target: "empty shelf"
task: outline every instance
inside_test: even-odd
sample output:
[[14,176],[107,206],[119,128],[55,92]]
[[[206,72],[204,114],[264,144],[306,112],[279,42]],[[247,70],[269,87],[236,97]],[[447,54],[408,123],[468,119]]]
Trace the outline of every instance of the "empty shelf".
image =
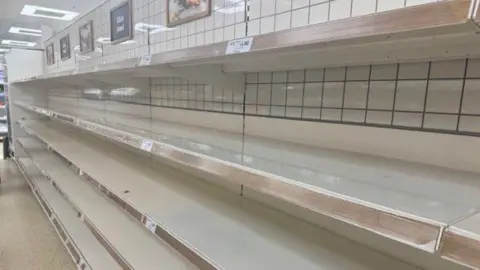
[[[183,71],[187,74],[200,66],[206,77],[219,76],[217,72],[207,73],[211,70],[217,71],[230,70],[237,71],[254,70],[260,67],[278,68],[275,64],[286,64],[300,66],[312,58],[315,51],[324,52],[326,58],[332,53],[330,49],[343,50],[337,57],[345,57],[345,61],[355,61],[350,59],[365,55],[371,58],[379,51],[378,47],[390,49],[390,53],[415,48],[413,40],[429,37],[445,36],[455,41],[458,37],[451,34],[473,34],[477,30],[471,12],[472,8],[476,3],[470,0],[450,0],[381,12],[365,16],[360,16],[301,27],[259,35],[242,39],[251,42],[251,47],[247,52],[230,54],[228,48],[229,41],[225,41],[196,47],[157,53],[143,58],[131,58],[99,65],[81,65],[72,70],[67,70],[17,81],[14,83],[31,82],[42,83],[42,80],[57,79],[61,82],[65,79],[73,81],[75,78],[80,85],[86,79],[96,80],[99,76],[107,76],[120,73],[124,77],[138,77],[173,76],[179,74]],[[363,47],[363,51],[349,58],[343,56],[354,46]],[[319,64],[320,61],[329,63],[326,59],[320,58],[319,62],[310,65]],[[396,43],[402,41],[404,46],[396,47]],[[394,55],[389,59],[397,59]],[[237,85],[228,85],[233,88]],[[334,63],[334,58],[329,60]]]
[[[82,215],[86,221],[87,226],[94,229],[99,234],[97,238],[108,250],[112,255],[117,254],[117,261],[120,261],[124,269],[157,269],[161,266],[165,269],[195,269],[195,267],[166,244],[152,237],[145,228],[143,228],[121,210],[112,202],[103,196],[84,181],[70,169],[68,168],[66,163],[49,151],[43,150],[34,150],[28,151],[27,147],[27,152],[34,162],[38,163],[42,170],[46,172],[55,183],[58,188],[68,199]],[[34,141],[22,138],[18,140],[20,144],[25,145],[34,144]],[[60,140],[61,136],[53,139]]]
[[[433,253],[438,246],[436,242],[442,229],[480,210],[480,187],[477,174],[462,172],[430,166],[365,155],[348,153],[317,148],[311,148],[296,144],[264,139],[253,136],[246,136],[242,139],[241,135],[176,124],[129,115],[111,113],[89,109],[75,108],[55,112],[34,106],[18,103],[19,106],[50,116],[60,115],[76,126],[143,150],[142,145],[145,141],[152,140],[154,145],[147,152],[172,160],[177,163],[221,177],[226,182],[234,182],[261,192],[356,225]],[[318,196],[318,201],[314,202],[306,200],[306,192],[311,196]],[[382,220],[381,224],[372,223],[366,219],[368,215],[374,220]],[[335,211],[334,207],[341,207],[343,212]]]
[[42,197],[42,201],[43,207],[48,207],[48,210],[55,214],[52,218],[52,222],[60,236],[62,241],[65,241],[67,247],[81,269],[82,263],[86,262],[90,269],[122,269],[119,265],[102,246],[84,223],[78,218],[77,213],[59,193],[55,189],[51,183],[37,168],[30,158],[17,158],[18,162],[25,172],[27,180],[31,182],[33,187],[38,190]]
[[[132,153],[93,137],[83,137],[67,126],[55,122],[47,124],[39,123],[25,124],[28,129],[92,179],[108,190],[107,194],[113,193],[116,203],[127,204],[154,220],[159,228],[154,232],[162,237],[174,237],[195,253],[213,264],[214,268],[229,269],[384,269],[416,269],[413,267],[373,251],[361,245],[333,235],[323,230],[243,198],[212,185],[207,184],[188,175],[159,164],[151,164],[149,159],[139,156],[132,156]],[[167,236],[158,232],[167,232]]]

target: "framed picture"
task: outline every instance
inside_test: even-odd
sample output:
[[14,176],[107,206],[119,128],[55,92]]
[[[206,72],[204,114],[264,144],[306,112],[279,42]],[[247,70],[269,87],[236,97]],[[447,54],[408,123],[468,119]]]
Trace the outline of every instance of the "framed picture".
[[53,65],[55,62],[54,49],[54,45],[55,44],[51,43],[46,46],[46,55],[47,65]]
[[127,0],[110,10],[110,40],[112,44],[117,44],[133,38],[132,23],[132,0]]
[[93,21],[90,21],[85,24],[81,26],[80,25],[79,31],[80,51],[81,53],[85,53],[94,51],[94,46],[93,25]]
[[170,27],[178,25],[210,15],[211,13],[211,0],[167,0],[167,26]]
[[71,58],[70,43],[69,35],[67,35],[60,39],[60,52],[61,60],[66,60]]

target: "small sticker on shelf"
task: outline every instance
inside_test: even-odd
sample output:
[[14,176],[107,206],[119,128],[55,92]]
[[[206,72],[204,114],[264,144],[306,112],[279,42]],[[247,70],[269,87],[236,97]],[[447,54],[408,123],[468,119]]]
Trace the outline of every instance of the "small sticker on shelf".
[[137,65],[140,66],[150,65],[152,59],[152,55],[146,55],[139,57]]
[[233,40],[231,40],[228,42],[225,54],[231,54],[244,53],[250,51],[253,41],[253,37],[248,37],[246,38],[239,39]]
[[155,221],[148,217],[146,217],[145,225],[147,229],[153,233],[155,233],[155,230],[157,225]]
[[142,150],[150,152],[152,150],[153,146],[153,142],[149,140],[145,139],[142,141],[141,148]]
[[81,170],[79,170],[79,175],[82,176],[83,176],[84,172]]

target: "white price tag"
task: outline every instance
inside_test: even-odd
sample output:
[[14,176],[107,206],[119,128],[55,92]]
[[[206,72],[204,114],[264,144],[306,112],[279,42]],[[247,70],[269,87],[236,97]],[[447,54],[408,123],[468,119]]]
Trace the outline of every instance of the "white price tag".
[[149,140],[145,139],[142,141],[141,148],[142,150],[150,152],[151,151],[153,146],[153,142]]
[[148,217],[146,217],[146,220],[145,225],[147,229],[153,233],[155,233],[155,230],[157,225],[155,221]]
[[84,172],[81,170],[79,170],[79,175],[82,176],[83,176]]
[[250,51],[253,41],[253,37],[248,37],[246,38],[239,39],[233,40],[231,40],[228,42],[225,54],[233,54],[242,53]]
[[141,57],[138,60],[138,66],[141,66],[150,65],[152,59],[152,55],[145,55]]

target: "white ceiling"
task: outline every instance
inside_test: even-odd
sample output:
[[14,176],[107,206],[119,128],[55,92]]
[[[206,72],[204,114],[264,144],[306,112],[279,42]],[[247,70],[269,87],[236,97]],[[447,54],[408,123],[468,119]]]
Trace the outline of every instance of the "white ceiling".
[[72,22],[70,21],[64,21],[45,18],[26,16],[20,14],[23,7],[26,4],[77,12],[81,14],[74,20],[101,4],[105,0],[0,0],[0,41],[3,39],[7,39],[38,42],[38,45],[34,48],[41,48],[41,37],[12,34],[8,32],[11,26],[36,29],[41,29],[43,25],[51,28],[54,32],[62,29]]

